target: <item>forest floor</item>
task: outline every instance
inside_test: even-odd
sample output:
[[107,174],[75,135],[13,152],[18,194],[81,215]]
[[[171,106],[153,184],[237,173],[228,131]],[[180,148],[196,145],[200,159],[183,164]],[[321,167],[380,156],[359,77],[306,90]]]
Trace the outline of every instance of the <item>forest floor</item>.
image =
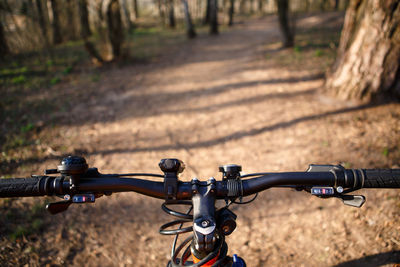
[[[245,173],[265,171],[304,171],[310,163],[331,164],[339,163],[351,168],[400,167],[400,105],[396,103],[359,104],[332,100],[322,94],[325,72],[332,63],[344,14],[324,13],[304,17],[298,20],[297,45],[294,49],[280,49],[280,38],[276,16],[244,20],[217,36],[202,34],[195,39],[172,46],[155,61],[106,69],[97,81],[61,82],[48,91],[25,96],[32,99],[58,101],[67,99],[71,104],[68,108],[52,114],[53,125],[47,124],[46,118],[39,122],[33,138],[41,141],[19,151],[20,162],[7,161],[3,152],[2,174],[6,170],[20,176],[55,167],[61,157],[68,154],[84,154],[89,164],[98,168],[103,173],[120,173],[138,171],[159,173],[158,163],[161,158],[174,157],[183,160],[187,167],[181,179],[220,177],[217,166],[230,163],[241,164]],[[322,200],[305,193],[282,189],[272,189],[260,194],[252,204],[232,208],[238,216],[236,232],[227,237],[230,254],[236,253],[245,259],[248,266],[390,266],[400,262],[400,190],[361,190],[368,200],[361,209],[345,206],[337,199]],[[42,207],[44,202],[54,200],[10,199],[0,201],[0,266],[165,266],[169,256],[172,237],[158,235],[159,226],[173,219],[161,211],[161,201],[130,193],[122,193],[98,199],[94,205],[72,205],[67,212],[53,216],[47,215]]]

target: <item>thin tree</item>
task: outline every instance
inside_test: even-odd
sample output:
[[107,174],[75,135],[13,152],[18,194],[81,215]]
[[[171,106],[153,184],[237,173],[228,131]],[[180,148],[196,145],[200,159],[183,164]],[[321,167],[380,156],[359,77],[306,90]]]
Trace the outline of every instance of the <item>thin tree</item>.
[[138,4],[137,0],[133,0],[133,7],[135,18],[136,19],[140,18],[139,17],[139,13]]
[[156,0],[158,8],[159,13],[159,17],[160,17],[163,24],[165,23],[165,17],[164,6],[162,2],[162,0]]
[[215,35],[219,33],[218,28],[218,4],[217,0],[210,0],[210,34]]
[[235,0],[230,0],[229,13],[229,20],[228,25],[231,26],[233,25],[233,18],[234,14]]
[[375,1],[363,0],[352,0],[346,12],[345,20],[338,49],[336,62],[328,76],[326,83],[326,88],[327,92],[341,99],[349,99],[367,101],[373,100],[377,95],[388,94],[400,96],[400,2],[397,0]]
[[335,0],[334,9],[336,12],[339,8],[339,0]]
[[276,0],[278,15],[279,23],[283,39],[283,47],[293,47],[294,45],[294,25],[289,25],[291,24],[289,20],[289,0]]
[[168,15],[169,27],[171,28],[175,28],[176,25],[175,18],[174,4],[173,0],[167,0],[168,2]]
[[203,22],[203,25],[209,24],[210,22],[210,11],[211,1],[213,0],[206,0],[206,10]]
[[46,48],[49,48],[49,44],[48,40],[47,29],[46,21],[45,19],[41,0],[36,0],[37,17],[41,33],[45,43]]
[[53,40],[53,44],[59,44],[62,42],[62,38],[60,26],[59,13],[58,7],[57,0],[52,0],[50,1],[51,5],[52,15],[53,16],[52,27]]
[[187,0],[182,0],[183,8],[184,8],[185,18],[186,33],[188,38],[193,38],[197,35],[196,34],[194,27],[189,10],[188,4]]
[[264,0],[258,0],[258,12],[262,14],[263,14],[264,2]]
[[0,58],[4,58],[8,53],[9,55],[9,48],[6,40],[4,28],[2,21],[0,19]]
[[123,30],[120,9],[120,5],[118,0],[111,0],[108,5],[107,8],[107,16],[108,34],[112,49],[112,53],[113,59],[118,59],[121,55],[121,48],[123,40]]

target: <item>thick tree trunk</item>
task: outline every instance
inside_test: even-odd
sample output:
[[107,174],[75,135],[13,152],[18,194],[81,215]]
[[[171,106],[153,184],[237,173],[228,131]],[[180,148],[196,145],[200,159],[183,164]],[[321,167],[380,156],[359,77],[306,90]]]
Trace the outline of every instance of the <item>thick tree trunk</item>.
[[187,0],[182,0],[183,8],[184,8],[185,18],[186,33],[188,38],[193,38],[197,35],[196,34],[189,10],[188,4]]
[[276,2],[278,10],[278,16],[280,27],[282,33],[283,39],[283,47],[293,47],[294,45],[294,27],[290,25],[289,18],[289,0],[276,0]]
[[4,58],[9,52],[9,48],[7,43],[6,41],[4,27],[1,20],[0,21],[0,58]]
[[112,49],[112,53],[113,59],[118,59],[121,55],[121,48],[123,40],[123,32],[121,16],[120,9],[120,5],[118,0],[111,0],[107,8],[107,14],[108,34]]
[[228,25],[231,26],[233,25],[234,8],[235,4],[235,0],[230,0],[229,15],[229,20]]
[[370,101],[376,96],[384,93],[388,93],[400,96],[400,2],[397,0],[375,1],[369,0],[352,0],[347,10],[343,29],[339,47],[337,59],[326,82],[326,88],[328,92],[342,99],[348,99]]
[[210,34],[215,35],[219,33],[218,28],[218,4],[217,0],[210,0]]
[[51,7],[53,19],[52,24],[53,42],[53,44],[58,44],[62,43],[62,37],[61,33],[59,17],[59,13],[57,4],[57,0],[51,0],[50,3],[51,3]]
[[85,0],[79,0],[79,9],[81,25],[81,37],[84,39],[89,38],[87,37],[91,36],[91,32],[89,24],[89,18],[87,5],[87,1]]
[[168,16],[169,26],[170,28],[174,28],[176,27],[175,16],[174,5],[173,0],[168,0]]

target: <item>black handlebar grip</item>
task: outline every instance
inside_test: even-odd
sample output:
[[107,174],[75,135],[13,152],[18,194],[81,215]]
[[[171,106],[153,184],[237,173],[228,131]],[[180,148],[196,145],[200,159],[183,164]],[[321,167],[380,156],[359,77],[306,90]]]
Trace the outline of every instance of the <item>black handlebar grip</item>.
[[400,169],[365,169],[367,170],[363,170],[364,178],[364,183],[363,187],[366,188],[400,188]]
[[20,178],[0,179],[0,198],[13,197],[19,197],[38,196],[42,196],[46,195],[46,191],[47,177],[33,177],[31,178]]

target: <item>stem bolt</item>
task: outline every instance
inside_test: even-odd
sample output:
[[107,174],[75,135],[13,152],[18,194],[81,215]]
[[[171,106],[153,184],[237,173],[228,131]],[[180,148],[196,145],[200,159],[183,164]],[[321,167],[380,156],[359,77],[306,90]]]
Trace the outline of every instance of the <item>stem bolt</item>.
[[209,226],[209,221],[205,220],[201,222],[202,227],[204,227],[204,228]]

